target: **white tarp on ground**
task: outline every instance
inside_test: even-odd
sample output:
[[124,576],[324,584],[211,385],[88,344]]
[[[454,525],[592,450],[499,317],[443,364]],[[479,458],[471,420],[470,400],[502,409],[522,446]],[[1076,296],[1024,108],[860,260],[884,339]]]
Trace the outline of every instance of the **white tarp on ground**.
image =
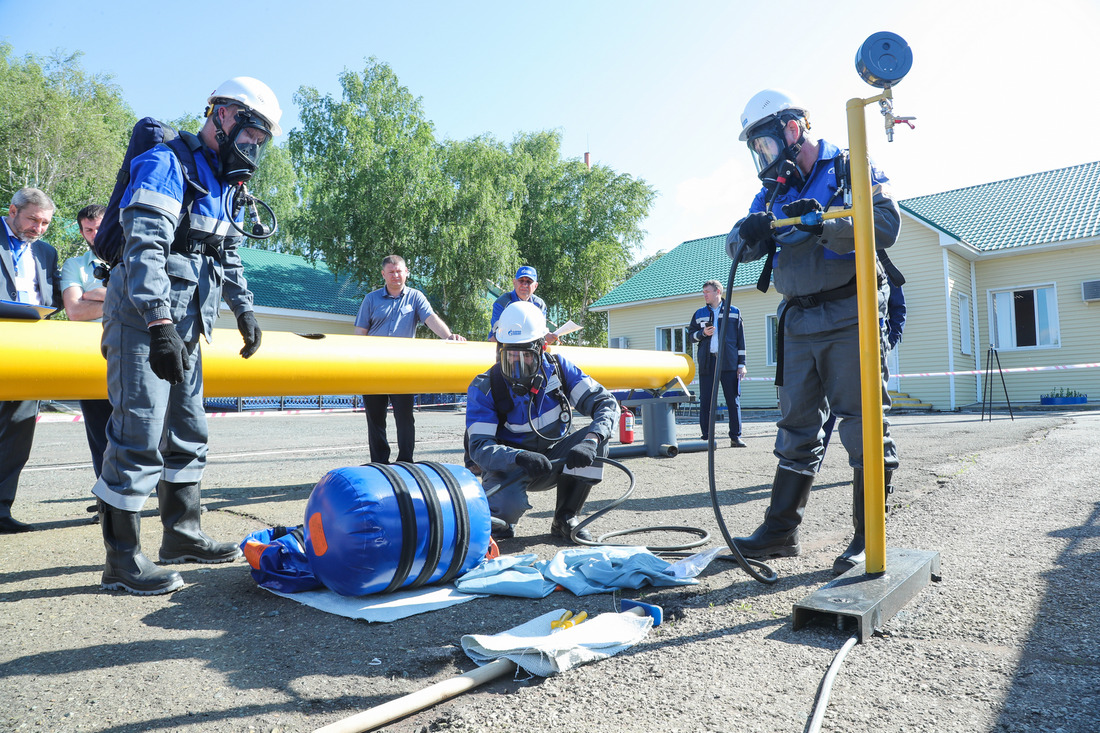
[[636,644],[646,636],[653,623],[653,618],[626,613],[605,613],[568,628],[552,629],[551,623],[561,618],[566,610],[561,609],[544,614],[510,630],[492,635],[464,635],[461,640],[462,647],[469,657],[482,666],[500,658],[506,658],[532,674],[545,677],[569,670],[574,667],[612,656]]
[[343,596],[327,589],[289,593],[284,593],[268,589],[270,593],[296,601],[325,612],[370,622],[390,622],[413,615],[436,610],[484,596],[461,593],[450,585],[426,587],[408,591],[353,597]]

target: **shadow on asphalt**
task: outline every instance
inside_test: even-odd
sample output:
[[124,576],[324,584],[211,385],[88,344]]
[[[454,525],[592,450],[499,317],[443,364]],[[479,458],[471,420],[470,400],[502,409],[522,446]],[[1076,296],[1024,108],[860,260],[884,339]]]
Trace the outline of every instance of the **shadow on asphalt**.
[[[1084,524],[1059,530],[1049,535],[1069,540],[1058,558],[1058,569],[1046,574],[1047,589],[1019,662],[999,720],[998,730],[1023,730],[1022,725],[1027,725],[1029,730],[1095,730],[1100,717],[1100,633],[1100,604],[1096,601],[1100,586],[1100,552],[1086,550],[1084,544],[1094,545],[1100,534],[1100,501]],[[1061,715],[1053,720],[1049,717],[1051,711],[1060,711]]]

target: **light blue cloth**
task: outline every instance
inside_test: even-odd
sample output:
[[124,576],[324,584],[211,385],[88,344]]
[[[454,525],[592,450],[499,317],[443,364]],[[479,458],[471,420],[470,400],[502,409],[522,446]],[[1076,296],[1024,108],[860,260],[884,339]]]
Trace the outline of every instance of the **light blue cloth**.
[[610,592],[621,588],[638,589],[648,584],[657,587],[691,585],[699,582],[692,578],[676,577],[670,563],[642,547],[585,547],[560,551],[552,560],[535,565],[545,578],[568,589],[578,596]]
[[466,593],[491,594],[535,598],[547,597],[559,584],[578,596],[612,592],[617,589],[635,589],[648,585],[663,587],[697,584],[697,580],[687,577],[677,577],[671,564],[642,547],[584,547],[560,551],[551,561],[537,562],[534,554],[505,556],[484,562],[456,580],[456,589]]
[[540,571],[533,566],[537,560],[536,554],[521,554],[498,557],[490,560],[484,560],[477,567],[458,578],[455,583],[456,588],[463,593],[504,595],[531,598],[544,598],[554,591],[557,584],[545,579]]

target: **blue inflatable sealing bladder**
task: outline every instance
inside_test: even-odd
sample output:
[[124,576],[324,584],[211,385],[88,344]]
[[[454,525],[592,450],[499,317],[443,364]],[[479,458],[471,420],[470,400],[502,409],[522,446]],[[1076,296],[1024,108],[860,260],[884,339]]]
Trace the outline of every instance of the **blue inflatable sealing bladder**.
[[311,568],[323,585],[342,595],[351,596],[390,592],[435,583],[447,583],[478,565],[489,549],[491,521],[489,506],[478,479],[462,466],[424,462],[420,463],[373,464],[332,470],[315,486],[305,506],[305,545]]

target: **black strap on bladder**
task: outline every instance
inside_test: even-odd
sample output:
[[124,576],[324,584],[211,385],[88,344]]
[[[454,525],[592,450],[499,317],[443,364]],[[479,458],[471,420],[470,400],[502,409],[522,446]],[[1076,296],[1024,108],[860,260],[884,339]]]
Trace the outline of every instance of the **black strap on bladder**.
[[432,469],[439,475],[450,495],[454,513],[455,533],[454,548],[450,564],[447,571],[439,582],[444,583],[452,581],[461,569],[468,553],[470,541],[470,522],[465,497],[459,484],[447,468],[439,463],[424,461],[421,465]]
[[417,541],[415,511],[411,495],[403,479],[395,470],[384,464],[369,464],[383,474],[393,489],[398,506],[402,529],[401,547],[398,564],[395,570],[393,578],[388,585],[382,592],[386,593],[391,592],[401,587],[410,573],[416,554],[416,539]]
[[410,473],[417,482],[426,508],[429,531],[424,565],[421,571],[408,588],[417,588],[428,582],[439,565],[442,549],[444,531],[442,509],[434,487],[427,473],[415,463],[400,462],[396,464]]

